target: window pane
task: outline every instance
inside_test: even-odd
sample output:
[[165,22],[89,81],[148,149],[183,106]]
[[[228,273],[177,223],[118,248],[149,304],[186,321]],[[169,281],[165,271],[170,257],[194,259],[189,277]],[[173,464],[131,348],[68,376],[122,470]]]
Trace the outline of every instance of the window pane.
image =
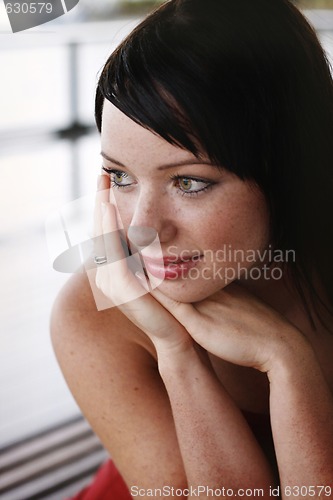
[[4,50],[0,51],[1,82],[0,105],[0,131],[16,128],[37,127],[49,128],[62,126],[68,122],[69,118],[68,65],[68,54],[65,47],[60,46],[54,47],[50,46],[41,48],[19,49]]
[[53,271],[49,261],[43,232],[27,231],[16,238],[3,241],[0,247],[1,277],[0,297],[1,305],[0,398],[0,447],[65,420],[79,413],[79,411],[62,378],[51,345],[49,330],[50,313],[56,294],[68,276]]
[[138,19],[130,19],[126,20],[117,20],[107,23],[101,23],[99,30],[99,37],[105,40],[105,42],[84,44],[80,45],[78,49],[78,74],[79,98],[79,118],[86,123],[92,123],[94,120],[94,101],[96,86],[99,74],[107,59],[112,52],[121,41],[134,27],[138,23]]
[[39,147],[31,151],[23,151],[0,158],[2,182],[0,184],[0,212],[6,216],[2,218],[0,229],[0,236],[19,234],[32,226],[42,227],[47,213],[70,199],[71,157],[70,145],[64,141],[40,143]]

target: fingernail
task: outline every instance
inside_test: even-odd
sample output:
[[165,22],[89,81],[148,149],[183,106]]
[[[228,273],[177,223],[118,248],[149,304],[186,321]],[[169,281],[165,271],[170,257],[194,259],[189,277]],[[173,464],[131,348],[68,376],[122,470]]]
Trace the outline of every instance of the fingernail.
[[144,276],[143,274],[138,271],[134,273],[136,274],[135,275],[139,280],[144,281],[145,281]]
[[101,207],[102,215],[104,216],[106,214],[107,206],[105,202],[103,202],[101,203]]

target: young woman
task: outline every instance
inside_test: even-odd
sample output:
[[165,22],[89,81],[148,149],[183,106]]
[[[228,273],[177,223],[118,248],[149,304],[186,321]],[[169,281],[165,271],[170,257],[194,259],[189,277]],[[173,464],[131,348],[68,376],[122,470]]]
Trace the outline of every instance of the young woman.
[[[96,250],[94,276],[74,275],[55,303],[52,321],[53,342],[62,370],[78,404],[109,452],[123,479],[115,480],[115,466],[109,464],[94,486],[80,498],[161,498],[169,496],[211,498],[230,496],[297,498],[333,498],[333,262],[333,195],[332,172],[333,148],[333,85],[328,63],[312,28],[288,0],[170,0],[146,18],[122,43],[109,58],[100,76],[96,99],[96,122],[101,133],[103,162],[96,207],[96,236],[104,234],[103,247]],[[121,239],[125,239],[132,252],[140,252],[145,271],[136,273],[127,263]],[[110,301],[100,310],[95,306],[102,300]]]

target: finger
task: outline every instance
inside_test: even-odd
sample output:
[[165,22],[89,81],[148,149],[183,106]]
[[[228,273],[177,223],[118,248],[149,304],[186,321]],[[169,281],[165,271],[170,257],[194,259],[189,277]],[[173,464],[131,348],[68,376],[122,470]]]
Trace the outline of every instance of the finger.
[[139,272],[141,271],[136,271],[135,274],[136,278],[140,281],[139,282],[148,293],[150,292],[149,282],[148,281],[144,274],[145,273]]
[[109,298],[113,301],[114,305],[125,307],[126,304],[146,294],[148,288],[147,281],[138,280],[134,274],[137,270],[143,274],[142,264],[138,255],[130,255],[126,242],[122,237],[117,222],[117,215],[116,208],[112,203],[106,202],[102,202],[102,227],[107,263],[105,266],[99,266],[96,278],[99,286]]
[[97,190],[95,198],[94,215],[94,228],[93,232],[94,238],[94,253],[97,258],[103,259],[105,256],[105,249],[103,235],[102,217],[101,208],[101,203],[107,201],[108,201],[109,193],[110,181],[108,175],[99,175],[97,182]]
[[114,205],[107,202],[103,202],[101,206],[102,214],[102,231],[104,239],[105,248],[106,256],[109,262],[120,262],[118,263],[126,265],[125,259],[129,256],[129,254],[126,243],[123,239],[120,231],[118,227],[116,209]]
[[94,236],[100,236],[103,232],[102,224],[101,203],[104,202],[108,202],[109,198],[110,181],[108,175],[99,175],[97,183],[97,190],[95,198],[94,217]]
[[98,176],[97,183],[97,191],[104,191],[109,189],[110,187],[110,179],[109,175],[103,174],[102,172],[102,174]]
[[[130,275],[132,280],[134,274],[138,272],[144,275],[144,272],[141,259],[138,253],[131,254],[126,240],[122,231],[119,227],[116,207],[111,203],[102,203],[104,212],[103,219],[103,232],[106,256],[108,261],[113,263],[118,262],[119,265],[113,270],[115,273],[115,269],[124,276],[126,275]],[[144,277],[145,283],[147,279]]]
[[196,309],[194,308],[192,304],[183,303],[174,300],[170,298],[165,295],[159,290],[156,288],[150,291],[150,294],[167,310],[168,310],[186,329],[190,318],[193,322],[193,315],[197,313]]

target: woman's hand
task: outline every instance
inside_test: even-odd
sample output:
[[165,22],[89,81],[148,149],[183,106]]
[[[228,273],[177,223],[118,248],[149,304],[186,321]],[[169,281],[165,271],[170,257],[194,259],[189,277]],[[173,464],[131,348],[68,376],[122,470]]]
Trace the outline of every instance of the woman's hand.
[[184,304],[173,300],[165,296],[156,288],[151,293],[184,327],[195,341],[207,351],[227,361],[243,366],[252,367],[264,372],[269,371],[275,360],[281,356],[288,355],[307,343],[300,331],[276,311],[238,284],[233,283],[202,301],[191,304]]
[[183,349],[193,345],[193,341],[184,328],[171,313],[164,308],[156,299],[149,294],[149,287],[145,277],[141,272],[138,277],[133,273],[128,264],[135,266],[135,256],[126,256],[121,240],[121,231],[117,222],[117,215],[116,208],[110,201],[110,181],[108,176],[101,174],[97,193],[94,218],[95,230],[95,256],[107,257],[107,264],[97,265],[96,285],[111,302],[116,306],[137,326],[146,333],[156,348],[177,349]]

